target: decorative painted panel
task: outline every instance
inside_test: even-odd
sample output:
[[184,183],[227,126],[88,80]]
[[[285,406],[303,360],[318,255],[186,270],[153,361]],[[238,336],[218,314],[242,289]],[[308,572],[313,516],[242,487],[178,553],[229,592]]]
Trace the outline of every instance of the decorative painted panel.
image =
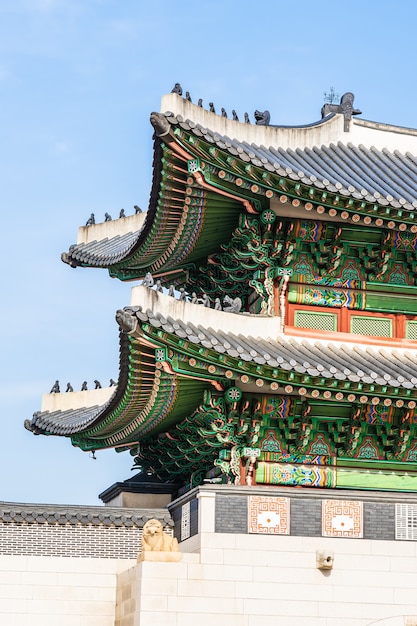
[[271,418],[277,418],[286,419],[290,413],[292,408],[292,401],[291,397],[281,396],[264,396],[263,401],[263,405],[262,409],[264,414]]
[[359,446],[357,451],[355,455],[354,454],[355,458],[365,459],[372,460],[377,460],[383,458],[383,455],[379,452],[377,448],[374,444],[371,436],[366,436],[368,437],[364,437],[362,445]]
[[387,423],[388,422],[392,422],[393,410],[393,406],[386,406],[385,404],[375,405],[370,404],[365,407],[363,413],[363,421],[371,425]]
[[256,474],[256,484],[268,484],[294,486],[313,487],[336,487],[336,474],[334,469],[330,467],[324,467],[309,465],[294,465],[286,463],[261,462],[257,463]]
[[410,232],[406,232],[396,231],[392,234],[392,238],[391,240],[392,244],[397,250],[401,250],[405,251],[410,250],[417,250],[417,234]]
[[288,535],[290,531],[290,502],[288,498],[260,496],[249,496],[249,533],[266,534],[275,534]]
[[302,220],[298,220],[295,225],[295,236],[303,241],[308,242],[315,242],[319,241],[323,234],[324,227],[323,222]]
[[336,537],[359,538],[363,538],[363,503],[358,501],[342,500],[323,500],[322,507],[322,534],[326,537]]

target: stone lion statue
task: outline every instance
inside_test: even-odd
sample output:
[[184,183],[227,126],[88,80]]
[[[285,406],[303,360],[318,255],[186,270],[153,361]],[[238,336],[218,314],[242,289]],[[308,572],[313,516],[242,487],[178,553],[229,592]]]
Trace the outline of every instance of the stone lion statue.
[[162,523],[156,519],[150,519],[145,524],[143,528],[142,543],[142,552],[148,551],[165,552],[178,552],[178,543],[177,539],[172,537],[163,531]]

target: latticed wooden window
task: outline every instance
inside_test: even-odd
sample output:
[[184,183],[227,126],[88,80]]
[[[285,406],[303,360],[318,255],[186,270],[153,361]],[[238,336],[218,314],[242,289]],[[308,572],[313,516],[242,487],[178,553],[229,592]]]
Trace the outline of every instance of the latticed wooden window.
[[410,320],[406,322],[406,338],[410,340],[417,340],[417,320]]
[[396,512],[395,535],[396,539],[409,540],[417,540],[417,504],[396,504]]
[[295,311],[294,318],[294,326],[298,327],[307,328],[318,330],[331,331],[337,331],[337,315],[332,313],[319,312],[315,312],[303,310]]
[[350,332],[356,334],[372,336],[392,337],[392,320],[388,318],[384,318],[361,316],[352,316],[350,320]]

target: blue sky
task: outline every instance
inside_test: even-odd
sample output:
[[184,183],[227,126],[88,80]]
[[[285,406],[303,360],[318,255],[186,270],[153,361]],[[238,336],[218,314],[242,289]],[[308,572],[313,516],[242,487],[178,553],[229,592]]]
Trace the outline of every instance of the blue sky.
[[56,378],[79,389],[83,380],[107,382],[118,375],[118,329],[114,317],[116,310],[130,303],[130,284],[117,283],[103,270],[71,269],[60,261],[60,255],[77,239],[77,229],[94,212],[98,221],[108,212],[115,218],[123,207],[129,216],[135,205],[148,206],[152,169],[152,131],[148,114],[159,109],[161,96],[179,82],[193,97],[239,113],[269,109],[272,124],[307,124],[319,119],[324,94],[333,86],[339,95],[352,90],[363,118],[417,128],[415,62],[415,31],[417,4],[412,0],[355,3],[265,0],[261,3],[217,1],[198,3],[185,0],[150,2],[135,0],[2,0],[0,4],[0,208],[1,212],[0,391],[1,448],[0,459],[0,501],[99,504],[98,494],[110,485],[131,476],[131,456],[110,451],[98,453],[95,461],[62,438],[35,437],[22,426],[41,406],[41,395],[49,391]]

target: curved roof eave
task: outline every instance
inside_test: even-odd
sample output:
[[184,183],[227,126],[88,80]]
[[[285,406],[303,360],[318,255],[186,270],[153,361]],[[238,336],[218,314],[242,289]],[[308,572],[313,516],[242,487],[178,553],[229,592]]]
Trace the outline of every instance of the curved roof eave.
[[[406,348],[375,343],[368,346],[362,346],[356,341],[338,341],[333,338],[311,339],[278,333],[272,336],[268,334],[267,324],[259,324],[259,316],[210,310],[212,324],[208,327],[199,323],[201,305],[186,303],[187,309],[193,308],[194,312],[184,319],[172,319],[165,309],[161,312],[139,306],[126,309],[128,313],[138,320],[147,336],[188,354],[192,358],[196,356],[208,365],[214,362],[222,369],[236,372],[230,378],[240,379],[245,372],[254,382],[258,378],[269,385],[272,390],[291,382],[292,390],[286,393],[296,392],[303,387],[307,396],[316,388],[324,399],[340,401],[347,398],[345,387],[351,390],[354,395],[363,396],[361,402],[371,401],[371,397],[402,399],[402,407],[405,399],[415,402],[417,398],[417,358],[411,344]],[[266,329],[261,336],[245,332],[245,326],[252,323],[251,317],[258,318],[259,331]],[[233,323],[234,331],[222,330]],[[161,296],[160,303],[170,296]]]
[[[375,345],[365,347],[353,342],[339,342],[288,336],[278,333],[273,337],[245,334],[245,325],[251,324],[251,316],[210,310],[211,326],[199,325],[201,305],[181,304],[187,311],[182,318],[173,319],[169,314],[169,296],[155,295],[162,306],[161,312],[139,306],[128,307],[118,312],[117,317],[120,327],[120,372],[117,391],[104,406],[62,411],[36,413],[26,427],[34,433],[71,437],[73,444],[85,449],[129,446],[149,436],[165,431],[189,415],[201,403],[204,391],[212,385],[221,390],[218,380],[232,381],[244,390],[295,395],[332,402],[391,405],[415,410],[417,396],[417,360],[413,349]],[[236,330],[225,331],[231,319]]]
[[[140,215],[140,222],[136,219],[132,225],[133,229],[111,237],[100,237],[100,231],[95,227],[98,239],[93,241],[89,240],[88,233],[89,226],[86,224],[87,233],[77,243],[70,246],[69,251],[62,254],[62,261],[73,267],[97,267],[106,268],[125,259],[145,241],[150,232],[157,208],[157,203],[160,187],[162,174],[161,163],[162,151],[160,138],[155,137],[154,142],[153,175],[152,185],[148,209],[143,220],[143,215]],[[122,224],[125,231],[126,218],[114,220],[113,224]]]
[[[95,450],[112,447],[123,447],[137,442],[140,438],[163,431],[194,410],[201,400],[203,392],[210,384],[207,380],[179,377],[172,371],[166,371],[160,368],[155,356],[156,346],[143,339],[140,333],[132,334],[126,331],[126,314],[121,310],[117,316],[119,323],[125,328],[120,330],[120,369],[117,387],[112,397],[101,406],[83,407],[63,410],[59,410],[59,397],[54,398],[56,410],[51,411],[45,410],[34,413],[32,420],[25,420],[25,427],[35,434],[63,436],[70,437],[73,444],[84,450]],[[62,394],[67,402],[69,394]]]
[[[69,252],[63,254],[63,260],[73,266],[100,267],[109,269],[111,275],[126,280],[143,276],[148,271],[158,275],[180,270],[189,263],[201,261],[215,251],[233,229],[238,212],[259,202],[253,212],[259,212],[264,194],[268,198],[280,193],[289,185],[302,199],[323,202],[323,194],[333,194],[331,204],[343,209],[349,201],[354,209],[391,220],[398,218],[406,221],[399,229],[407,229],[407,222],[414,223],[414,214],[417,207],[417,159],[406,147],[417,150],[417,131],[356,119],[352,121],[353,133],[340,131],[343,116],[332,114],[310,127],[321,130],[313,136],[322,144],[302,141],[309,127],[270,127],[242,124],[203,110],[171,93],[168,99],[180,112],[194,114],[195,118],[185,118],[179,113],[151,114],[151,120],[155,128],[154,166],[152,190],[146,219],[140,229],[95,241],[82,241],[70,247]],[[380,135],[393,141],[397,149],[390,149],[375,141],[370,147],[365,146],[368,135],[373,139]],[[212,165],[204,171],[198,165],[199,158]],[[282,140],[284,130],[296,139],[292,142]],[[188,170],[192,158],[197,159],[197,170]],[[206,127],[196,120],[200,119],[211,123]],[[228,171],[239,178],[230,181]],[[221,231],[217,228],[220,216],[223,222]],[[247,171],[251,165],[258,171]],[[215,170],[211,180],[210,167]],[[276,143],[261,143],[274,139]],[[369,214],[364,221],[369,225]],[[123,220],[114,221],[124,226]]]
[[[62,260],[72,266],[99,267],[108,269],[112,275],[124,280],[128,280],[143,276],[149,271],[158,276],[178,270],[190,263],[205,259],[227,239],[237,224],[238,216],[245,201],[238,195],[218,192],[214,187],[193,182],[187,169],[187,157],[192,158],[192,153],[184,155],[182,150],[171,136],[168,145],[167,138],[155,136],[153,184],[146,219],[139,230],[97,240],[83,240],[71,246],[68,253],[63,253]],[[125,228],[126,218],[114,220],[113,225],[119,223]]]

